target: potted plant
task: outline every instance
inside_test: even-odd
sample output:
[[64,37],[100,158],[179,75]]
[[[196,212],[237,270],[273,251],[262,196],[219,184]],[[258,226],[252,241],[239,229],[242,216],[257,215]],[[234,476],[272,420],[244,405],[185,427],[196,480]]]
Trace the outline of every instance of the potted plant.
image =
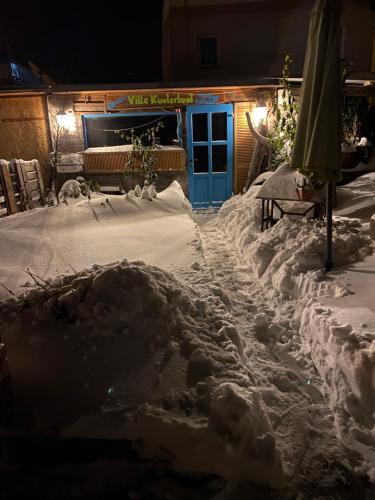
[[295,178],[296,186],[296,190],[299,200],[304,201],[311,201],[314,197],[317,190],[321,189],[322,185],[319,183],[313,182],[312,179],[298,172],[297,171]]

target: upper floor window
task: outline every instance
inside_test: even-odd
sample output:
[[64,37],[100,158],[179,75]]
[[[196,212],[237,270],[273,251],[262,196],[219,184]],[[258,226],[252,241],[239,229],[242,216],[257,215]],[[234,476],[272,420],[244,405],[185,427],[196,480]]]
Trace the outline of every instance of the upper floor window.
[[218,63],[218,56],[217,51],[218,47],[217,40],[217,36],[213,35],[203,35],[199,37],[200,62],[200,66],[216,66]]

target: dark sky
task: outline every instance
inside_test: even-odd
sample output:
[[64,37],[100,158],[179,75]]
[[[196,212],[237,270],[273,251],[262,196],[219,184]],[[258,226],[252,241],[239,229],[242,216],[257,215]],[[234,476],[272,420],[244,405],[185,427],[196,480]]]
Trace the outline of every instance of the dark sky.
[[161,79],[161,65],[160,61],[161,35],[162,0],[143,0],[108,2],[94,0],[90,3],[82,2],[33,2],[21,3],[16,0],[3,0],[0,24],[0,48],[2,60],[6,55],[15,60],[24,63],[29,59],[63,83],[104,83],[157,81]]

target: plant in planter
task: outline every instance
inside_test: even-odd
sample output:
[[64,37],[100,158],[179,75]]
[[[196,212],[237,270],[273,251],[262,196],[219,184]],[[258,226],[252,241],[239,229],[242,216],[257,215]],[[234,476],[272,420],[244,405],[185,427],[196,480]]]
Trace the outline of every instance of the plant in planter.
[[322,188],[323,184],[320,182],[316,182],[312,179],[298,172],[297,172],[295,176],[296,190],[298,198],[302,201],[311,201],[314,197],[315,193]]
[[156,171],[157,157],[154,151],[161,148],[156,142],[156,133],[164,126],[162,122],[158,122],[156,126],[149,128],[139,135],[135,133],[134,129],[131,129],[129,135],[122,131],[117,132],[129,145],[130,143],[132,147],[127,156],[124,174],[127,176],[132,175],[133,185],[133,190],[135,186],[135,174],[138,173],[138,184],[142,184],[151,185],[156,183],[158,176]]

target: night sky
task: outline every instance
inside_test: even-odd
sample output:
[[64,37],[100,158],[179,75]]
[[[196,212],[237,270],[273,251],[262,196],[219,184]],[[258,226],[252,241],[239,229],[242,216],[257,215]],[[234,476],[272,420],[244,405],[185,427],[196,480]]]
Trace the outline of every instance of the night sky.
[[24,4],[15,1],[2,4],[2,13],[0,21],[0,56],[2,60],[9,58],[25,64],[30,59],[59,83],[106,83],[156,81],[161,80],[161,38],[162,0],[140,0],[132,1],[124,0],[120,2],[97,2],[93,1],[89,4],[80,2],[73,3],[65,2],[43,2],[35,3],[31,1]]

